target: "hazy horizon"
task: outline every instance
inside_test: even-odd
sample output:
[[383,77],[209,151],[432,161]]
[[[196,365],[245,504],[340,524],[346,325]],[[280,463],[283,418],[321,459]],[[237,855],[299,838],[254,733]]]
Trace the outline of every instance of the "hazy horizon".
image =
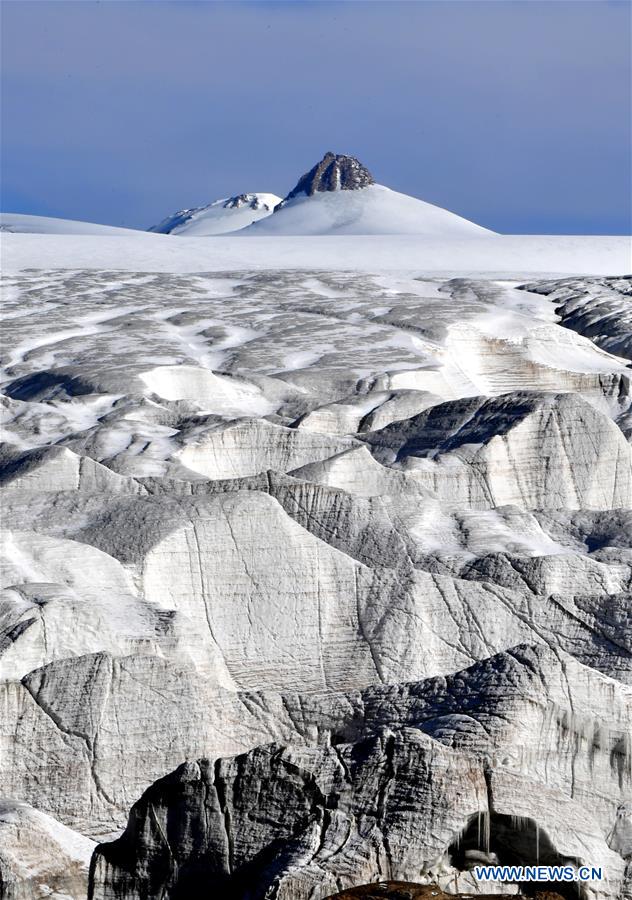
[[358,156],[381,184],[451,210],[496,231],[511,233],[627,234],[631,231],[632,157],[630,98],[630,4],[616,0],[459,0],[416,2],[182,2],[101,2],[19,2],[3,0],[2,210],[146,229],[177,210],[244,192],[263,191],[284,196],[327,150]]

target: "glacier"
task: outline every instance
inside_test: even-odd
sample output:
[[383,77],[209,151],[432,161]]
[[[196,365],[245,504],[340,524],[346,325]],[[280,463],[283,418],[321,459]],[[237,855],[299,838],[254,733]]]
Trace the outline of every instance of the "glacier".
[[[398,897],[528,893],[526,885],[477,883],[474,864],[602,866],[607,878],[581,884],[580,900],[632,899],[632,292],[627,239],[469,234],[266,234],[262,230],[299,210],[381,194],[362,168],[330,154],[299,182],[300,191],[243,234],[200,236],[147,233],[74,233],[54,227],[3,233],[2,450],[0,454],[3,552],[0,567],[0,885],[10,900],[179,900],[208,894],[229,900],[321,900],[362,895],[363,883]],[[579,896],[575,885],[545,885],[564,899]]]

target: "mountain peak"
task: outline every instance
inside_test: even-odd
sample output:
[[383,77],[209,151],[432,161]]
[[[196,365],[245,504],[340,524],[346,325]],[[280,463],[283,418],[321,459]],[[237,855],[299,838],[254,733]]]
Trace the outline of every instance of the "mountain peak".
[[285,198],[284,203],[299,195],[304,194],[310,196],[320,192],[329,192],[343,190],[356,190],[374,184],[374,179],[370,172],[355,157],[334,153],[329,151],[324,156],[310,171],[301,177],[295,187]]
[[163,220],[157,225],[151,227],[149,231],[166,234],[211,235],[237,231],[270,214],[281,201],[279,197],[271,193],[251,192],[220,199],[201,207],[182,209]]
[[244,193],[229,198],[224,201],[216,201],[213,205],[220,205],[226,209],[232,209],[246,207],[256,210],[261,210],[272,212],[277,198],[269,194]]

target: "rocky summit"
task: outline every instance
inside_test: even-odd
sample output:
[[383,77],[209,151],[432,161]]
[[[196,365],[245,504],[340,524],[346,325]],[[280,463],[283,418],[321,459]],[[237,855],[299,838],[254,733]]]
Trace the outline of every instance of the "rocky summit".
[[347,191],[360,189],[375,183],[371,173],[355,157],[327,152],[322,159],[308,172],[301,177],[296,185],[285,198],[284,203],[301,195],[311,196],[320,192],[329,192],[343,190]]
[[256,210],[262,209],[270,211],[270,206],[259,194],[241,194],[227,199],[223,204],[223,208],[229,209],[247,207]]
[[[6,276],[2,399],[4,447],[0,462],[5,550],[0,571],[0,894],[10,900],[324,900],[331,897],[445,900],[446,895],[533,895],[536,887],[570,900],[632,900],[632,477],[628,278],[445,275],[412,271],[241,268],[190,272],[30,266]],[[364,197],[350,193],[371,177],[352,159],[330,155],[298,185],[323,194],[302,206]],[[478,863],[602,868],[604,878],[574,883],[481,882],[475,876]],[[163,254],[180,240],[145,235]]]

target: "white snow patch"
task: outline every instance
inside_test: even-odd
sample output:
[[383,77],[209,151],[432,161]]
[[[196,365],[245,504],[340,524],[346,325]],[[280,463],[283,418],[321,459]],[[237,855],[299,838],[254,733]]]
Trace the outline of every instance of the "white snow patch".
[[260,388],[240,378],[216,374],[207,369],[193,366],[180,365],[158,367],[140,376],[149,389],[163,399],[172,401],[183,400],[194,400],[204,408],[204,412],[228,416],[265,416],[275,411],[278,405],[266,398]]
[[413,197],[393,191],[384,186],[375,184],[357,190],[322,192],[309,196],[298,196],[289,201],[272,215],[244,230],[243,235],[319,235],[328,234],[351,235],[384,234],[417,234],[437,236],[469,236],[494,233],[453,213]]
[[46,834],[71,861],[79,863],[87,869],[96,843],[64,825],[52,817],[31,807],[27,804],[14,801],[2,800],[0,804],[0,823],[24,827],[30,821],[37,829]]
[[443,555],[462,555],[467,559],[502,552],[532,557],[568,554],[568,550],[545,534],[535,517],[516,508],[506,507],[484,511],[461,511],[457,513],[444,510],[437,504],[427,504],[420,512],[410,531],[420,549],[425,553]]
[[93,223],[59,218],[10,213],[0,213],[0,232],[27,234],[88,235],[125,235],[134,233],[135,229],[104,225]]

